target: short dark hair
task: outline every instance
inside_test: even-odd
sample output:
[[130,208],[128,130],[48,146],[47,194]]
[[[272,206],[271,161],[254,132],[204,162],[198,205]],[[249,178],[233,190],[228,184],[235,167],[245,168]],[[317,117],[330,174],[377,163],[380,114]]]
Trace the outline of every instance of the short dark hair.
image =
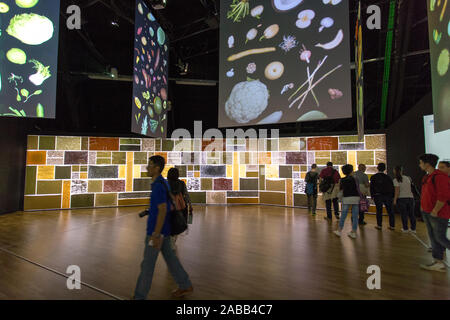
[[149,162],[151,162],[156,166],[160,168],[160,173],[164,170],[165,164],[165,159],[161,156],[157,155],[149,158]]
[[317,168],[317,164],[312,164],[311,169],[313,169]]
[[379,163],[377,167],[378,171],[380,172],[384,172],[386,169],[386,164],[384,163]]
[[176,168],[172,168],[168,170],[167,178],[168,180],[175,181],[179,179],[179,170]]
[[450,167],[450,162],[448,161],[441,161],[438,163],[441,163],[447,166],[448,167]]
[[327,167],[333,167],[333,163],[331,162],[327,162],[326,166],[327,164]]
[[342,167],[342,171],[346,176],[350,175],[353,171],[353,166],[351,164],[347,164]]
[[434,168],[435,168],[439,159],[439,158],[437,155],[433,154],[423,154],[418,157],[419,161],[420,159],[423,163],[427,163],[430,165]]

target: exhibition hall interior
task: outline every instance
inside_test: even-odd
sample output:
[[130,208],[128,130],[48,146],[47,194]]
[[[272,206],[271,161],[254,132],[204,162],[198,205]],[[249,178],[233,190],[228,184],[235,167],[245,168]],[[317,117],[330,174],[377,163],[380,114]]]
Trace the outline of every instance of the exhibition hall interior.
[[7,0],[0,0],[0,300],[437,300],[450,298],[450,71],[450,4],[445,0]]

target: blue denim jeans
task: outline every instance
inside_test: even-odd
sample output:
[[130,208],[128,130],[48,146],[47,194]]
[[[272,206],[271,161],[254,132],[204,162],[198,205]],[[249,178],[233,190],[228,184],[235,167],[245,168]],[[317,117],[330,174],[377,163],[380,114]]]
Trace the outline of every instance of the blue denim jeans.
[[439,218],[439,217],[432,216],[428,213],[422,211],[422,215],[427,227],[429,237],[431,242],[432,250],[432,256],[437,260],[443,260],[445,250],[448,249],[450,250],[450,241],[447,237],[448,219]]
[[151,236],[147,236],[145,242],[144,258],[141,265],[141,272],[138,279],[135,291],[134,298],[136,300],[145,300],[150,290],[154,271],[159,252],[161,252],[171,274],[180,289],[184,290],[190,288],[192,285],[188,275],[181,264],[172,247],[171,242],[171,236],[164,237],[161,249],[160,251],[148,245]]
[[359,205],[357,204],[352,204],[354,205],[348,204],[343,204],[342,206],[342,210],[341,217],[339,222],[339,226],[340,230],[342,230],[349,210],[351,206],[352,224],[352,231],[356,231],[357,229],[358,223],[359,209]]

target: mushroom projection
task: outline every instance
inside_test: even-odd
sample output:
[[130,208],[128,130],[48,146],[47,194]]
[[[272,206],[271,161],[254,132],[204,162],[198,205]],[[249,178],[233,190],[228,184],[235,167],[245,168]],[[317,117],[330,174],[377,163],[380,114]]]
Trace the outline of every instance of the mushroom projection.
[[296,25],[297,27],[303,29],[308,27],[312,24],[311,23],[315,16],[315,12],[311,10],[305,10],[301,12],[300,12],[298,16],[298,21],[297,19]]

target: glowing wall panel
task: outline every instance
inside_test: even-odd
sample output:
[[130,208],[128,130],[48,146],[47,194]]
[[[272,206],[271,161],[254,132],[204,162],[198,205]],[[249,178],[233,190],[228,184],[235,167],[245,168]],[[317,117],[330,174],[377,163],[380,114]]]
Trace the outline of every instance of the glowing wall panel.
[[144,1],[140,0],[136,0],[135,27],[134,60],[133,92],[132,107],[132,132],[153,137],[166,137],[168,102],[168,75],[169,41],[165,33]]
[[276,123],[298,122],[352,117],[350,61],[350,43],[349,12],[348,1],[344,0],[271,0],[249,1],[221,0],[220,56],[219,127],[229,127]]
[[428,0],[428,15],[430,51],[430,58],[432,81],[433,102],[434,120],[434,129],[436,133],[450,129],[450,74],[449,70],[450,62],[450,5],[448,1],[434,0]]
[[58,56],[59,26],[60,0],[45,1],[15,0],[3,0],[0,4],[0,116],[10,117],[55,118]]
[[[357,136],[303,137],[272,139],[260,139],[253,144],[249,140],[225,139],[221,141],[214,141],[215,150],[209,150],[213,141],[196,139],[184,141],[160,139],[42,136],[28,136],[28,143],[25,191],[25,210],[142,205],[148,204],[151,188],[146,169],[147,159],[153,155],[162,155],[168,163],[162,175],[166,176],[169,169],[176,166],[180,172],[180,179],[185,181],[193,202],[207,204],[270,204],[292,206],[306,206],[305,185],[304,178],[311,165],[316,162],[321,168],[329,161],[333,161],[338,168],[347,163],[366,163],[368,175],[376,173],[376,163],[386,161],[385,135],[366,135],[363,143],[355,143]],[[178,151],[182,143],[185,150]]]

